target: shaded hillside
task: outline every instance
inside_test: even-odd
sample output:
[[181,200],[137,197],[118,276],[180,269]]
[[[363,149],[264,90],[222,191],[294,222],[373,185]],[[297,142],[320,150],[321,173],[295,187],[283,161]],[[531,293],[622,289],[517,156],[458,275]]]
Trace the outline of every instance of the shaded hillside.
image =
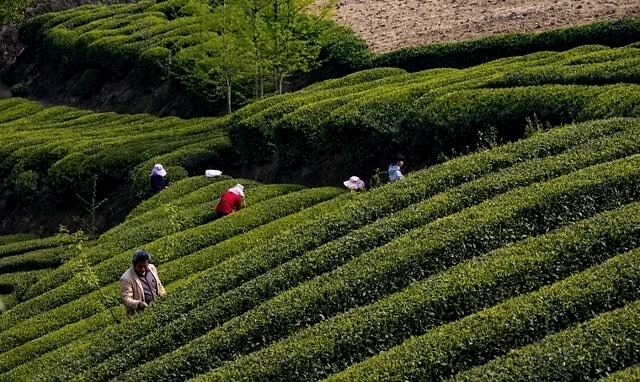
[[[34,0],[32,1],[24,1],[25,8],[17,10],[14,16],[18,20],[4,25],[0,25],[0,73],[2,73],[10,68],[15,62],[17,58],[21,55],[25,48],[24,42],[20,41],[18,32],[19,26],[15,23],[24,19],[50,12],[55,12],[79,6],[80,5],[93,3],[110,4],[128,2],[127,0]],[[0,98],[4,98],[1,94]]]
[[[235,6],[235,19],[223,25],[223,7],[216,2],[204,3],[181,1],[142,1],[131,4],[85,6],[30,18],[20,28],[20,38],[29,47],[4,79],[16,96],[29,96],[53,103],[75,105],[102,111],[138,112],[189,117],[218,115],[245,104],[258,95],[266,95],[325,78],[331,78],[351,72],[368,64],[369,54],[366,44],[347,29],[320,17],[304,14],[299,10],[288,10],[288,2],[274,3],[270,7],[263,6],[249,17],[248,5],[242,2],[226,3],[225,7]],[[229,42],[238,40],[237,44],[229,48]]]
[[176,181],[191,174],[204,174],[204,169],[214,165],[225,171],[234,168],[233,154],[224,126],[224,120],[214,118],[185,120],[174,117],[160,118],[145,114],[98,113],[67,107],[50,107],[20,98],[0,100],[0,128],[2,132],[0,155],[0,173],[3,179],[0,186],[0,209],[3,217],[0,228],[7,233],[38,228],[42,233],[53,233],[62,224],[91,231],[104,230],[123,218],[125,214],[143,198],[149,195],[149,172],[155,163],[163,163],[167,168],[169,181]]

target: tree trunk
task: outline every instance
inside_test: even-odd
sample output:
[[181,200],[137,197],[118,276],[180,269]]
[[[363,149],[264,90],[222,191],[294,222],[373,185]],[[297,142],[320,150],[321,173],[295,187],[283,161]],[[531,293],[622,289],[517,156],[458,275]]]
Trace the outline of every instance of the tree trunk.
[[232,95],[231,80],[228,76],[226,79],[227,91],[227,111],[230,115],[232,112]]

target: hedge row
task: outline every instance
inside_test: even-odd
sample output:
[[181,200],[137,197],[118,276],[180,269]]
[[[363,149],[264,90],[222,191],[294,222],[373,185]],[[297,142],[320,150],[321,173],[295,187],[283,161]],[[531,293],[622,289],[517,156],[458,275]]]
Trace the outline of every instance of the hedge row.
[[635,365],[625,369],[615,372],[599,380],[603,382],[619,382],[639,380],[640,378],[640,365]]
[[[636,301],[614,311],[602,314],[582,324],[545,338],[541,342],[512,351],[507,355],[465,372],[460,373],[452,378],[453,381],[484,381],[489,375],[492,381],[523,381],[594,380],[605,375],[610,371],[633,365],[640,356],[640,301]],[[631,274],[637,272],[637,265],[629,261],[628,266],[635,266],[636,269],[625,269],[620,267],[616,270],[623,274]],[[625,284],[628,289],[622,292],[623,296],[633,296],[637,282],[633,284]]]
[[[162,236],[192,228],[212,220],[214,216],[214,205],[218,196],[226,189],[240,182],[249,188],[258,184],[254,181],[245,179],[233,179],[213,183],[183,197],[175,201],[173,213],[170,206],[163,205],[135,218],[127,220],[102,235],[97,242],[96,246],[88,250],[87,259],[91,266],[111,258],[116,253],[127,251],[153,241]],[[27,297],[33,298],[53,289],[72,278],[77,271],[78,262],[72,260],[58,268],[30,288]],[[257,203],[272,195],[269,193],[263,195],[259,189],[256,194],[248,196],[247,203]]]
[[551,65],[510,72],[505,73],[503,77],[489,83],[489,87],[498,87],[535,86],[547,84],[565,84],[598,85],[617,83],[640,83],[640,73],[637,68],[640,62],[640,58],[632,58],[608,62],[569,66]]
[[[463,81],[467,78],[456,71],[443,71],[437,70],[418,74],[394,76],[353,86],[315,91],[304,91],[271,98],[251,105],[235,113],[230,119],[230,136],[242,159],[248,162],[257,162],[271,160],[275,152],[284,157],[291,156],[288,151],[293,147],[291,141],[303,144],[305,148],[311,148],[310,154],[303,157],[304,161],[311,164],[319,149],[325,148],[321,153],[333,149],[336,141],[327,139],[331,134],[328,130],[336,118],[346,112],[352,116],[364,115],[359,122],[364,122],[363,131],[373,124],[372,129],[382,124],[387,129],[392,129],[396,124],[391,117],[384,117],[381,124],[378,120],[380,111],[373,106],[380,108],[379,98],[385,96],[387,100],[405,110],[411,107],[411,100],[421,95],[409,90],[417,87],[425,91],[432,88]],[[372,144],[364,143],[370,152],[378,152],[379,148],[371,150]],[[332,114],[326,115],[327,106],[333,109]],[[484,75],[478,75],[476,79],[482,79]],[[296,152],[305,152],[300,150],[296,146]],[[393,97],[394,92],[401,97]],[[385,105],[381,110],[388,110]],[[394,113],[395,118],[400,113]],[[390,122],[392,126],[386,127]]]
[[637,170],[632,169],[640,162],[640,156],[633,156],[626,159],[592,167],[543,183],[512,191],[459,213],[447,216],[423,227],[413,230],[388,244],[377,248],[348,262],[340,268],[285,292],[246,313],[227,322],[203,336],[176,350],[128,372],[118,379],[132,380],[149,379],[168,380],[187,377],[217,366],[239,354],[248,352],[271,342],[299,327],[313,324],[322,319],[358,305],[368,303],[405,286],[413,280],[423,278],[465,259],[510,243],[519,237],[538,234],[592,214],[627,203],[640,196],[640,191],[635,183],[629,180]]
[[[522,138],[529,118],[536,117],[544,124],[556,124],[615,116],[635,116],[639,87],[631,85],[617,85],[598,87],[570,86],[549,86],[508,89],[476,89],[502,83],[504,78],[525,77],[526,68],[546,77],[548,71],[555,70],[567,78],[566,82],[608,84],[631,78],[625,67],[635,68],[631,59],[594,64],[596,68],[570,77],[559,63],[588,53],[578,50],[550,57],[535,57],[531,60],[510,59],[465,70],[430,76],[426,73],[394,76],[340,89],[306,90],[274,100],[269,99],[240,111],[230,119],[230,136],[242,159],[248,162],[276,160],[280,163],[304,163],[308,166],[320,166],[330,158],[341,158],[345,162],[339,166],[347,177],[350,173],[365,173],[384,164],[380,161],[398,151],[406,152],[414,164],[434,163],[453,153],[468,152],[484,145],[488,135],[492,143]],[[596,96],[605,97],[597,102],[589,102]],[[289,172],[285,165],[278,171]],[[619,104],[614,108],[606,108],[612,104]],[[587,52],[601,48],[591,47]],[[335,136],[344,137],[336,142]],[[328,108],[334,111],[327,115]]]
[[[344,191],[333,188],[322,188],[294,192],[237,212],[232,217],[220,219],[192,230],[176,233],[149,244],[145,248],[154,254],[154,263],[158,264],[184,256],[228,238],[234,235],[251,229],[309,206],[334,197]],[[2,323],[13,323],[12,327],[4,331],[0,344],[0,349],[7,350],[54,329],[94,314],[93,312],[77,308],[85,302],[79,297],[92,291],[82,280],[82,276],[78,275],[64,285],[22,304],[20,313],[33,312],[27,319],[16,314]],[[96,266],[93,270],[102,285],[109,284],[109,280],[116,280],[130,262],[131,252],[126,252]],[[42,301],[39,306],[31,306],[38,300]],[[61,306],[66,301],[72,301]],[[118,303],[117,298],[113,303]]]
[[[276,243],[281,247],[287,231],[300,224],[313,218],[333,211],[354,195],[345,193],[328,201],[266,224],[183,258],[163,264],[160,269],[162,280],[168,283],[167,288],[169,294],[163,302],[133,321],[125,321],[119,325],[107,328],[101,333],[83,338],[78,342],[49,354],[42,359],[37,360],[38,364],[59,364],[73,360],[73,365],[65,365],[64,372],[72,374],[93,365],[96,361],[106,358],[134,336],[140,336],[189,310],[188,305],[194,303],[194,298],[206,300],[209,296],[200,294],[202,284],[199,290],[193,287],[193,283],[179,280],[170,284],[171,280],[187,276],[189,270],[205,269],[239,254],[250,258],[262,256],[266,250],[275,247],[261,243]],[[11,368],[23,363],[25,353],[30,358],[59,347],[77,339],[83,335],[96,330],[96,325],[103,327],[113,322],[101,320],[97,324],[95,316],[72,324],[74,328],[72,336],[65,327],[39,338],[39,346],[34,346],[31,341],[6,353],[0,355],[0,370],[6,371],[5,367]],[[191,277],[205,283],[211,279],[208,271],[202,271]],[[223,285],[222,288],[231,288],[233,285]],[[65,378],[72,377],[66,374]]]
[[0,236],[0,246],[1,246],[12,243],[19,242],[36,239],[40,237],[37,236],[39,235],[27,233],[16,233],[18,234],[4,235]]
[[213,179],[202,176],[195,176],[184,179],[173,184],[168,188],[141,202],[128,214],[127,219],[131,219],[151,210],[168,203],[175,203],[175,201],[183,196],[209,184],[214,181],[230,178],[226,175],[221,176]]
[[597,22],[590,24],[548,31],[537,34],[531,33],[521,33],[492,36],[471,41],[448,43],[441,43],[401,49],[377,56],[373,61],[373,67],[396,67],[411,71],[416,71],[436,67],[449,67],[462,68],[476,65],[503,57],[519,56],[538,51],[555,50],[565,50],[578,46],[588,44],[600,44],[613,47],[623,46],[638,41],[638,35],[640,31],[640,20],[632,18],[621,20]]
[[9,108],[4,109],[0,115],[0,123],[5,123],[13,121],[26,116],[30,114],[35,113],[43,109],[45,107],[39,103],[33,102],[22,102],[18,104],[10,106]]
[[54,268],[60,265],[66,252],[66,248],[50,248],[37,250],[26,253],[0,258],[0,274],[5,273],[42,269],[49,268]]
[[27,240],[1,245],[0,246],[0,258],[3,258],[41,249],[43,249],[60,246],[64,246],[72,242],[73,238],[69,235],[58,235],[46,238]]
[[[169,180],[176,181],[187,176],[189,172],[201,173],[214,161],[218,161],[221,157],[233,161],[228,137],[222,128],[222,121],[218,119],[199,119],[188,121],[177,118],[159,118],[146,115],[120,115],[113,113],[78,113],[72,109],[59,107],[43,108],[35,102],[21,100],[12,104],[0,114],[0,119],[11,114],[10,121],[2,125],[3,137],[0,152],[0,190],[7,205],[35,210],[67,205],[78,205],[78,195],[86,198],[93,193],[93,177],[97,176],[97,200],[109,199],[109,205],[103,206],[115,215],[124,214],[125,207],[149,192],[148,176],[150,168],[156,163],[163,163],[169,170]],[[33,107],[38,108],[39,112],[34,113]],[[0,101],[3,106],[7,101]]]
[[[517,297],[449,324],[437,327],[420,336],[411,338],[402,344],[352,367],[337,375],[327,379],[336,381],[355,380],[369,381],[383,379],[393,381],[431,379],[441,379],[476,365],[481,364],[516,347],[539,340],[547,334],[557,332],[573,324],[590,318],[604,311],[621,306],[637,298],[637,291],[629,289],[629,285],[638,281],[638,250],[609,259],[604,263],[537,291]],[[547,272],[554,272],[553,268],[547,268]],[[635,229],[639,226],[636,220]]]
[[[120,318],[125,316],[124,306],[120,306],[111,308],[111,313],[103,308],[97,309],[95,315],[81,321],[67,325],[55,331],[32,340],[22,345],[0,354],[0,373],[6,372],[21,365],[29,362],[38,356],[91,333],[102,329],[109,324],[113,324],[114,321],[113,314]],[[4,379],[4,375],[0,374],[0,380]]]
[[[454,92],[426,101],[424,106],[418,106],[418,116],[403,122],[407,137],[413,136],[415,140],[406,144],[408,151],[429,161],[439,153],[445,153],[452,149],[463,149],[465,145],[475,145],[480,132],[490,133],[493,128],[499,140],[511,140],[523,137],[529,118],[536,117],[543,124],[557,124],[617,116],[636,116],[640,111],[636,106],[640,91],[640,87],[636,85],[611,85],[594,87],[565,85],[549,85],[504,89],[479,89]],[[430,149],[426,158],[424,154],[426,147]]]
[[[103,234],[98,242],[120,251],[127,250],[170,234],[201,225],[213,220],[215,211],[215,206],[220,195],[226,190],[238,183],[245,185],[247,195],[246,203],[260,203],[268,197],[275,197],[279,194],[266,193],[262,190],[271,190],[275,189],[284,193],[301,190],[303,186],[260,185],[256,182],[248,179],[227,179],[212,182],[208,185],[180,198],[173,203],[161,205],[157,208],[137,217],[127,220],[116,227]],[[175,216],[172,216],[171,207],[175,208]],[[251,195],[254,191],[256,195]]]
[[93,369],[85,376],[89,380],[103,380],[114,377],[112,373],[154,358],[204,333],[207,329],[238,315],[287,288],[320,274],[331,270],[359,254],[385,244],[397,235],[436,219],[487,199],[496,194],[546,178],[573,171],[585,166],[640,151],[640,144],[630,144],[637,147],[627,152],[619,147],[621,142],[635,142],[634,138],[640,130],[640,126],[635,130],[627,132],[617,139],[604,138],[587,144],[573,152],[540,160],[533,160],[450,190],[427,201],[413,206],[319,247],[285,263],[274,254],[245,263],[234,262],[229,265],[228,270],[217,269],[227,277],[220,281],[219,285],[228,285],[247,269],[255,269],[260,262],[260,269],[268,269],[280,263],[284,263],[233,290],[219,295],[209,302],[192,310],[185,316],[149,336],[134,343],[135,347],[146,349],[136,355],[114,355],[108,362]]
[[[577,297],[586,298],[598,309],[593,295],[577,296],[569,291],[577,280],[584,285],[596,275],[604,274],[603,281],[612,282],[624,277],[620,274],[611,274],[612,263],[601,265],[592,270],[530,295],[516,297],[499,306],[463,319],[467,315],[512,297],[527,293],[568,276],[638,244],[637,234],[640,229],[640,221],[637,217],[627,220],[640,210],[640,204],[636,204],[583,221],[544,235],[522,241],[510,247],[499,249],[479,258],[464,262],[426,280],[412,284],[407,289],[367,306],[355,309],[300,332],[263,350],[238,359],[202,379],[253,380],[311,380],[328,376],[357,361],[366,360],[328,379],[349,381],[380,380],[411,380],[438,379],[459,367],[464,362],[478,362],[500,347],[484,341],[493,338],[525,339],[513,332],[521,328],[512,323],[512,329],[496,334],[477,322],[478,316],[488,320],[494,316],[491,312],[498,312],[497,321],[529,316],[532,330],[543,336],[541,326],[534,326],[535,318],[555,316],[566,326],[566,320],[561,320],[561,308],[569,308]],[[385,353],[369,358],[373,354],[397,344],[410,336],[421,334],[428,330],[427,335],[409,340]],[[565,290],[569,301],[549,295]],[[551,301],[543,306],[527,306],[530,301]],[[593,288],[588,292],[614,293],[603,288]],[[443,327],[438,326],[457,319],[461,320]],[[551,310],[541,314],[532,309]],[[503,316],[508,306],[512,315]],[[612,264],[619,264],[622,259],[615,259]],[[614,295],[611,304],[620,296]]]
[[339,88],[349,86],[356,85],[398,75],[407,74],[405,70],[397,68],[388,68],[380,67],[382,68],[377,68],[359,71],[355,73],[347,75],[343,77],[324,81],[308,86],[303,89],[305,91],[315,91]]
[[[158,265],[169,260],[184,256],[204,247],[211,245],[269,221],[277,217],[288,214],[293,209],[308,201],[307,193],[311,195],[312,201],[314,196],[313,191],[304,190],[296,192],[301,187],[297,185],[270,185],[254,188],[247,196],[248,207],[234,214],[232,219],[218,219],[205,224],[156,239],[147,243],[144,248],[153,254],[154,264]],[[91,288],[80,275],[74,274],[71,280],[33,298],[0,317],[0,326],[3,330],[29,319],[52,308],[60,309],[62,305],[89,292]],[[109,284],[111,280],[117,280],[122,272],[129,266],[132,250],[114,254],[93,266],[93,271],[102,285]],[[331,188],[334,194],[317,192],[316,198],[335,196],[336,190]],[[208,212],[212,218],[215,212],[211,208]],[[255,205],[251,205],[253,199]]]
[[0,294],[5,294],[14,293],[18,301],[22,300],[22,297],[29,286],[51,271],[48,269],[41,269],[39,270],[35,270],[18,272],[1,274],[0,277]]

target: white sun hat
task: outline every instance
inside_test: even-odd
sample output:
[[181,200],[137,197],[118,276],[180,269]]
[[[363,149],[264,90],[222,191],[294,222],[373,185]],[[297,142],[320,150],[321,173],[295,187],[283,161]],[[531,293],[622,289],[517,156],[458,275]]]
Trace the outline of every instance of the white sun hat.
[[236,185],[228,190],[229,191],[237,195],[239,195],[243,197],[243,198],[245,197],[244,190],[244,186],[243,186],[240,184],[236,184]]
[[164,177],[167,173],[162,164],[155,164],[153,168],[152,167],[151,175],[159,175]]

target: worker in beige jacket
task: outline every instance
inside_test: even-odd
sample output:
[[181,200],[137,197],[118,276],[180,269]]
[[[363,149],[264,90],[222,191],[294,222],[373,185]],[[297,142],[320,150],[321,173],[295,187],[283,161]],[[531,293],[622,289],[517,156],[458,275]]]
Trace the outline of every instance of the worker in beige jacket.
[[165,294],[164,288],[158,276],[156,268],[150,262],[150,255],[147,251],[139,249],[134,254],[132,260],[132,266],[120,277],[120,285],[121,301],[125,306],[127,311],[127,315],[131,316],[143,310],[157,298]]

